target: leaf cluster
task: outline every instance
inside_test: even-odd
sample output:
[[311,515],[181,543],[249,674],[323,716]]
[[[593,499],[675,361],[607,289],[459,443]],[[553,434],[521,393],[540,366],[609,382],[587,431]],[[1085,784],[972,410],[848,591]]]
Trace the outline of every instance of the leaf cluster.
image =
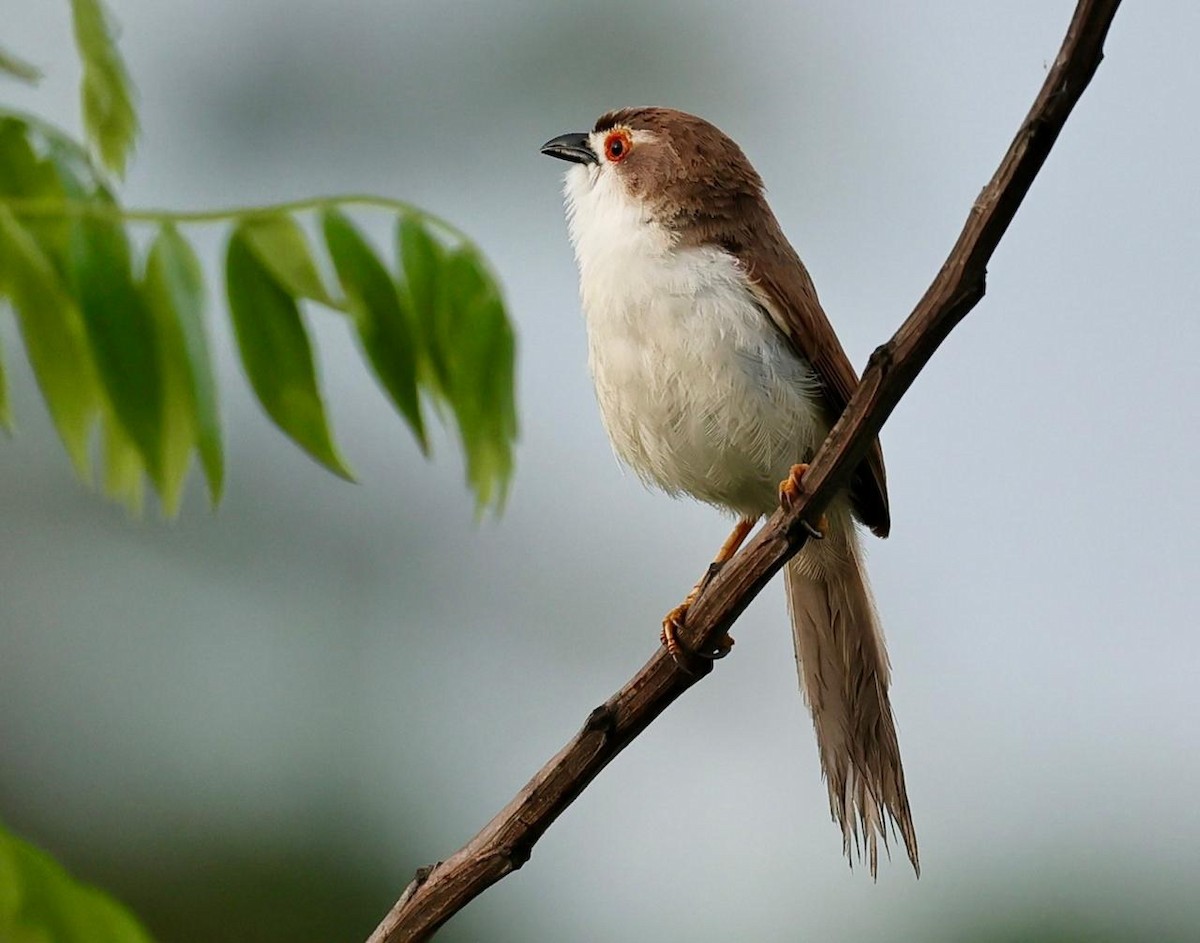
[[[104,492],[138,510],[149,481],[168,516],[176,512],[193,458],[198,458],[214,503],[223,491],[224,461],[217,392],[208,337],[206,279],[180,224],[222,222],[230,226],[224,261],[224,291],[242,365],[259,402],[271,420],[316,461],[345,478],[352,477],[330,430],[302,305],[315,304],[345,315],[371,370],[425,452],[429,451],[426,410],[455,421],[465,456],[467,477],[479,509],[502,504],[513,463],[515,338],[498,285],[481,254],[457,229],[407,204],[383,198],[315,198],[281,206],[194,213],[124,210],[105,174],[122,175],[138,132],[132,90],[113,41],[114,32],[98,0],[72,0],[76,41],[83,61],[81,100],[88,143],[81,143],[37,118],[0,110],[0,300],[14,310],[29,359],[53,421],[80,478],[92,482],[95,429],[101,439]],[[395,250],[389,266],[343,210],[350,202],[386,209],[394,218]],[[0,351],[0,427],[11,428],[12,418]],[[0,70],[30,80],[37,71],[10,56],[0,61]],[[321,247],[314,249],[299,216],[314,213]],[[131,232],[135,224],[153,224],[153,236],[142,247]]]

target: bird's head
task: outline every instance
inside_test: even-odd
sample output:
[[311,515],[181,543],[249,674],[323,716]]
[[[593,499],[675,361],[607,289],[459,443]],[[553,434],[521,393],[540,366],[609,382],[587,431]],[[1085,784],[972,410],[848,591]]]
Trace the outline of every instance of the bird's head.
[[736,143],[706,120],[677,110],[654,107],[638,107],[613,110],[601,116],[590,131],[560,135],[542,146],[541,153],[573,163],[567,173],[565,189],[573,236],[578,243],[579,228],[592,229],[604,217],[621,217],[627,224],[651,226],[679,243],[704,243],[712,233],[753,216],[763,200],[761,179]]

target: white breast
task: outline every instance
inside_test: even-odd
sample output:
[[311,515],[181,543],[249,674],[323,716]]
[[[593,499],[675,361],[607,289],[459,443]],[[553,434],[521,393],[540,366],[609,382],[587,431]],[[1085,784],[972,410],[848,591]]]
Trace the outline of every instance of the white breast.
[[777,486],[792,464],[809,457],[827,430],[812,369],[796,355],[758,307],[736,258],[717,248],[677,248],[672,237],[619,191],[619,182],[595,168],[573,167],[567,178],[568,216],[581,277],[581,295],[588,328],[590,365],[603,420],[617,455],[646,481],[672,494],[683,493],[742,514],[768,513],[777,503]]

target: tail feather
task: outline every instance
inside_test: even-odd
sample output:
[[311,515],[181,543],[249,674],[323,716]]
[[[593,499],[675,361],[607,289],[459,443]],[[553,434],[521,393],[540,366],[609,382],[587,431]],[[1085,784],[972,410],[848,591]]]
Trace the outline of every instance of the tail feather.
[[811,542],[786,566],[785,579],[800,679],[813,718],[824,776],[828,787],[832,816],[842,829],[844,849],[848,857],[866,858],[873,876],[877,873],[879,843],[888,851],[888,829],[899,832],[915,871],[919,874],[917,842],[906,791],[894,719],[888,697],[889,667],[883,638],[861,565],[853,525],[846,519],[820,542]]

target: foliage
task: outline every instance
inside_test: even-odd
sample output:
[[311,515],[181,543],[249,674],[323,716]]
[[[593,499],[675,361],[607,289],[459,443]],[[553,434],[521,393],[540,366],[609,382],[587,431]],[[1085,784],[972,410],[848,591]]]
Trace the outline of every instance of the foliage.
[[127,909],[103,893],[74,879],[45,853],[0,827],[0,940],[18,943],[150,943],[150,937]]
[[[134,211],[122,207],[106,174],[122,176],[138,130],[132,88],[113,41],[114,29],[99,0],[72,0],[75,37],[84,66],[80,94],[88,143],[78,142],[43,120],[0,109],[0,300],[14,310],[22,340],[51,418],[81,479],[93,481],[93,438],[100,429],[104,492],[139,510],[148,479],[167,514],[176,513],[193,457],[197,457],[214,503],[223,492],[224,460],[206,317],[208,292],[203,271],[181,227],[186,224],[221,223],[229,226],[223,284],[241,361],[253,391],[271,420],[315,460],[342,477],[352,477],[330,431],[303,309],[309,303],[343,314],[359,340],[365,361],[425,452],[429,443],[424,410],[454,419],[466,460],[467,479],[480,509],[501,506],[511,471],[516,422],[513,393],[515,341],[497,282],[472,242],[451,225],[402,201],[376,197],[314,198],[283,205],[200,212]],[[353,205],[384,209],[396,222],[396,255],[389,268],[343,210]],[[7,54],[0,56],[0,73],[35,80],[36,69]],[[12,423],[0,351],[0,428]],[[300,222],[311,214],[324,244],[315,250]],[[140,245],[135,226],[154,226],[147,246]],[[333,271],[337,284],[327,285],[321,271]]]

